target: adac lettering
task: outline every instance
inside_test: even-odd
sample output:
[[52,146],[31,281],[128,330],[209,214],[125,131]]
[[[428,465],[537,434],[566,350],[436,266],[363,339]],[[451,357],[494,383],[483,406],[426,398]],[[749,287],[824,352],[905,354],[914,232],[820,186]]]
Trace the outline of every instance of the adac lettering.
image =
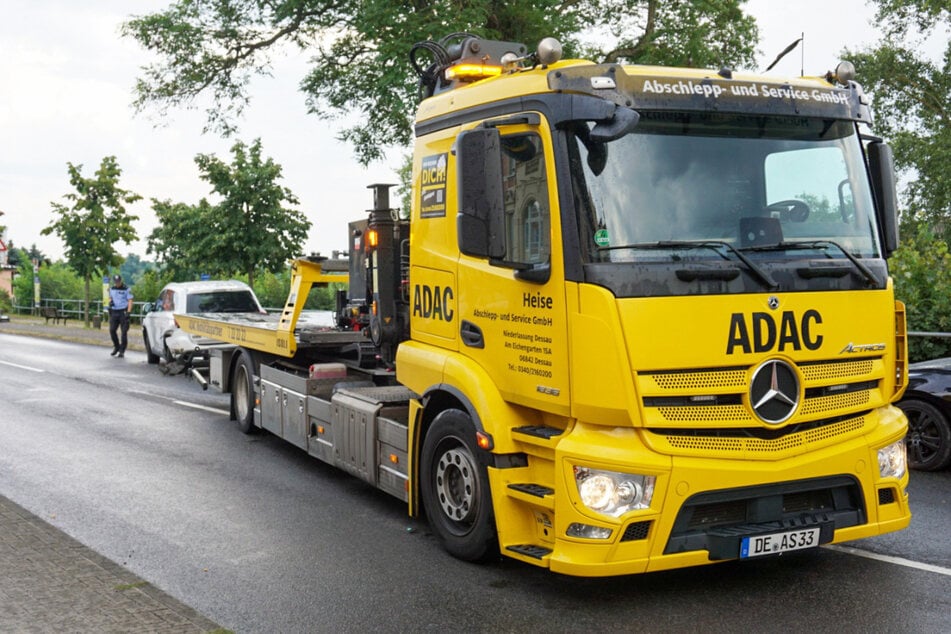
[[738,348],[742,353],[795,350],[816,350],[821,346],[823,339],[817,328],[822,322],[821,314],[815,310],[808,310],[799,317],[792,311],[784,311],[778,317],[771,313],[755,312],[750,314],[733,313],[730,322],[726,354],[733,354]]
[[452,304],[454,297],[452,287],[431,286],[418,284],[414,286],[413,315],[426,319],[434,319],[452,323],[454,315]]

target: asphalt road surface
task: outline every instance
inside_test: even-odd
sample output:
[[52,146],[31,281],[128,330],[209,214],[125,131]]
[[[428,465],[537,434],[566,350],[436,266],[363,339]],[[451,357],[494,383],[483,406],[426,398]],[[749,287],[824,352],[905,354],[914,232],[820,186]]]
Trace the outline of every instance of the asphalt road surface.
[[480,566],[462,563],[444,553],[424,523],[407,517],[404,504],[268,435],[244,436],[227,417],[228,397],[205,391],[184,376],[166,377],[134,350],[118,361],[100,347],[0,334],[0,493],[217,622],[238,632],[403,631],[718,631],[951,632],[951,472],[912,475],[913,523],[907,531],[851,544],[759,560],[621,578],[583,579],[561,576],[507,559]]

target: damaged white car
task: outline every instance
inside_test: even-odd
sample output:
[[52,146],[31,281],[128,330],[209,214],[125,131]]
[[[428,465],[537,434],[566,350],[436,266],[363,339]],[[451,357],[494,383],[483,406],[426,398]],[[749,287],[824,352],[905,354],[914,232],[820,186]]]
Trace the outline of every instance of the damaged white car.
[[235,280],[219,281],[201,281],[167,284],[154,303],[145,305],[147,312],[142,319],[144,344],[149,364],[162,363],[163,370],[170,373],[177,373],[191,367],[207,364],[210,349],[223,344],[214,340],[194,336],[180,330],[174,318],[174,313],[252,313],[265,314],[252,289],[245,283]]

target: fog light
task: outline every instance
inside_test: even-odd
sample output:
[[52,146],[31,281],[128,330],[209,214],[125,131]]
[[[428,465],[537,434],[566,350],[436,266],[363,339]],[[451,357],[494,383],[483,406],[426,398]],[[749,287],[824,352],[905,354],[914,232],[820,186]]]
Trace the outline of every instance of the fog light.
[[612,529],[601,527],[578,523],[571,523],[566,532],[567,536],[591,539],[607,539],[611,537]]
[[892,477],[899,478],[905,474],[906,470],[906,448],[904,440],[900,440],[890,445],[878,450],[878,459],[880,474],[882,478]]

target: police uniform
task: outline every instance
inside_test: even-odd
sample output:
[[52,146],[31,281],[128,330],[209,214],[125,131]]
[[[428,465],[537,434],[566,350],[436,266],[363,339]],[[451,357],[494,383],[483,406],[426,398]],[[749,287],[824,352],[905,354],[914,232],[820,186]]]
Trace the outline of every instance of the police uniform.
[[[113,278],[113,285],[109,290],[110,301],[109,306],[109,331],[114,347],[111,356],[123,357],[128,343],[128,332],[130,324],[129,317],[132,308],[133,298],[131,291],[123,282],[121,276],[117,275]],[[119,335],[121,332],[121,340]]]

